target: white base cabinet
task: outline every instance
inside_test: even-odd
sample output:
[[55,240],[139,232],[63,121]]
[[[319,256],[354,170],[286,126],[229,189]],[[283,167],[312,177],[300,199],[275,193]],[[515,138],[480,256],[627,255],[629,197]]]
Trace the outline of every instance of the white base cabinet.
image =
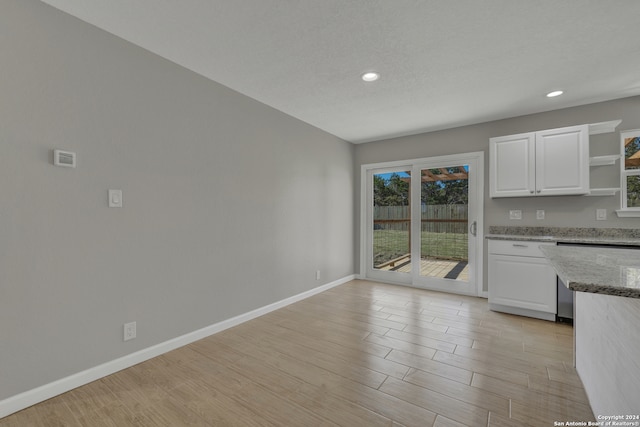
[[640,351],[640,309],[640,299],[582,292],[576,292],[574,328],[575,336],[575,366],[582,381],[594,415],[617,414],[630,414],[639,415],[640,383],[640,365],[638,358]]
[[504,312],[554,321],[557,309],[557,288],[556,273],[539,249],[540,245],[555,245],[555,243],[496,240],[489,240],[489,247],[488,268],[489,306],[491,310]]

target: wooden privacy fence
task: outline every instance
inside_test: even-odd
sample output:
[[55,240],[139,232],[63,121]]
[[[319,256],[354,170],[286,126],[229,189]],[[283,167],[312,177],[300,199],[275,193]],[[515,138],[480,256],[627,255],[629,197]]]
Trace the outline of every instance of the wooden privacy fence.
[[[468,217],[468,205],[426,205],[421,207],[421,257],[456,260],[465,260],[467,256],[467,249],[468,237],[467,233]],[[411,252],[410,213],[410,206],[374,206],[374,236],[373,247],[374,264],[378,269],[397,259],[405,257]]]
[[[468,215],[468,205],[421,205],[421,215],[422,231],[437,233],[466,233],[467,229]],[[410,224],[410,206],[374,206],[374,229],[388,229],[400,231],[408,231]]]

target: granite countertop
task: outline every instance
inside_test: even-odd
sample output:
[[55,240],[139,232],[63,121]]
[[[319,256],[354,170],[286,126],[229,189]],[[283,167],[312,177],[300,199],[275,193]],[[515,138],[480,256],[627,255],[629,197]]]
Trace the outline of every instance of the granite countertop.
[[502,240],[525,241],[555,242],[572,243],[597,244],[617,245],[640,246],[640,238],[634,238],[602,237],[575,237],[552,235],[539,235],[515,235],[493,234],[487,234],[484,238],[491,240]]
[[596,244],[619,245],[640,246],[640,229],[602,228],[582,228],[560,227],[523,227],[501,226],[491,226],[485,238],[497,240],[533,241],[552,242],[575,243]]
[[568,246],[556,246],[551,245],[539,247],[548,259],[562,281],[570,290],[611,295],[635,298],[640,298],[640,251],[632,249]]

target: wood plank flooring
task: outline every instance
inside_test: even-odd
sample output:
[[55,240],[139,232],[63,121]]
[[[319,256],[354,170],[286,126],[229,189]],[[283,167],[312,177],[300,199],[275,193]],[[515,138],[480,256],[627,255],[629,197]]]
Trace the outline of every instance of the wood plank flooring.
[[595,421],[579,378],[572,366],[572,330],[569,326],[488,311],[486,299],[445,294],[366,281],[353,281],[94,382],[0,420],[0,426],[254,426],[553,426],[555,421]]

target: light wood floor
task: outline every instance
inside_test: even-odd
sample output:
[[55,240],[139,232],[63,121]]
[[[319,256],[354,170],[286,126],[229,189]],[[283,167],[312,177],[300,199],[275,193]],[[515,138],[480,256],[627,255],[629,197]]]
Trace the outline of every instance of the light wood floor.
[[579,378],[572,366],[572,328],[565,325],[491,312],[485,299],[444,294],[365,281],[353,281],[79,388],[0,420],[0,426],[180,426],[184,425],[223,426],[379,426],[552,426],[554,421],[586,421],[594,419]]

